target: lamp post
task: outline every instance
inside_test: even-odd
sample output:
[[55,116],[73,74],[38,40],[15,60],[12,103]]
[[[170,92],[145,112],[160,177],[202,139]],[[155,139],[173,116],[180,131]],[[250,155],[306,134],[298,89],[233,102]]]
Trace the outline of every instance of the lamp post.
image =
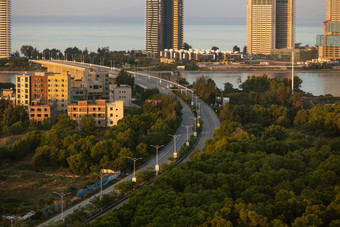
[[158,152],[159,148],[163,147],[165,145],[150,145],[156,149],[156,163],[155,168],[156,172],[156,176],[158,176],[159,169],[158,158]]
[[16,217],[15,216],[11,216],[9,219],[11,223],[11,227],[13,227],[14,221],[15,223]]
[[189,128],[193,127],[191,126],[193,125],[181,125],[187,129],[187,136],[186,145],[189,146]]
[[68,193],[59,193],[54,191],[52,192],[60,196],[61,198],[61,220],[65,221],[64,220],[63,211],[63,200],[66,195],[71,194],[70,192]]
[[189,117],[192,118],[194,121],[194,136],[197,137],[197,123],[198,117]]
[[136,170],[135,172],[136,166],[136,161],[141,159],[143,158],[136,158],[126,157],[132,160],[133,162],[134,160],[134,170],[133,175],[132,182],[136,182],[136,173],[135,175]]
[[101,186],[100,199],[101,201],[103,196],[102,184],[103,174],[101,169],[100,174],[94,173],[93,174],[99,177],[100,177],[101,181],[100,186]]
[[113,71],[113,67],[112,64],[113,66],[113,61],[111,60],[110,59],[111,71]]
[[198,117],[197,115],[198,119],[200,119],[201,105],[203,103],[198,103],[198,108],[197,113]]
[[169,134],[169,136],[173,137],[174,141],[174,158],[177,158],[178,154],[177,155],[177,150],[176,141],[177,137],[178,137],[182,136],[180,134],[176,135],[177,134],[173,135]]

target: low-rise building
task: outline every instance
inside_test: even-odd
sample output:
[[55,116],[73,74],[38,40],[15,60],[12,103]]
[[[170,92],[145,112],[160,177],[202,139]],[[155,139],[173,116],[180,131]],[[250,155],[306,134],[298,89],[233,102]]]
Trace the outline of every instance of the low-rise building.
[[271,52],[270,59],[275,60],[281,61],[285,61],[290,62],[291,60],[292,52],[296,53],[295,54],[295,61],[298,62],[305,62],[309,60],[316,59],[318,55],[318,52],[316,48],[308,48],[304,49],[272,49]]
[[30,94],[30,87],[31,83],[30,78],[32,74],[22,74],[16,76],[16,104],[19,105],[24,105],[27,109],[30,104],[31,99]]
[[127,85],[123,85],[118,86],[115,84],[111,84],[110,87],[110,101],[111,103],[117,101],[124,101],[124,106],[130,106],[132,101],[132,90],[131,86]]
[[87,92],[86,88],[82,87],[72,87],[70,91],[71,93],[71,102],[75,102],[83,100],[87,100]]
[[73,103],[68,106],[68,114],[70,118],[77,121],[79,125],[81,120],[84,115],[90,115],[94,118],[96,127],[110,127],[116,125],[118,121],[124,117],[124,101],[119,101],[111,103],[106,103],[106,100],[97,100],[93,102],[85,101],[78,101],[77,103]]
[[32,121],[34,121],[42,124],[45,118],[50,118],[54,121],[56,120],[57,116],[57,109],[56,102],[49,102],[43,101],[40,99],[34,99],[29,106],[29,119]]
[[107,108],[107,112],[106,116],[107,120],[107,126],[110,127],[117,125],[118,121],[122,119],[124,116],[124,101],[117,101],[113,102],[106,104]]
[[1,99],[7,99],[11,101],[14,106],[16,103],[16,95],[14,90],[12,89],[2,89]]

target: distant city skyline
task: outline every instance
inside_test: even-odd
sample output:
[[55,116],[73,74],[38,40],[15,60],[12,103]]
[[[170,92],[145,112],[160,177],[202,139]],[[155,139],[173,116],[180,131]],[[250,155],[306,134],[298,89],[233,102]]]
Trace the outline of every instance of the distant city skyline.
[[[23,16],[145,16],[145,0],[131,0],[127,1],[119,0],[71,0],[73,1],[65,0],[29,0],[17,0],[12,3],[12,17]],[[199,0],[185,0],[185,10],[184,14],[188,17],[246,17],[247,11],[247,0],[211,0],[207,1]],[[307,18],[317,20],[322,20],[325,18],[326,4],[326,0],[297,0],[297,18]]]

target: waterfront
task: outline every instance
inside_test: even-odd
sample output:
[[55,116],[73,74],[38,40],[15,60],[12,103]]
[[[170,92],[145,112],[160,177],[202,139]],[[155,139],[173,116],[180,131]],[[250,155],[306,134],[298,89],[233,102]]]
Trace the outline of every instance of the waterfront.
[[[340,97],[340,71],[334,71],[332,72],[296,72],[295,75],[299,77],[303,80],[302,89],[303,91],[311,93],[316,96],[321,95],[325,95],[330,94],[337,97]],[[272,78],[279,78],[277,79],[291,78],[291,73],[287,71],[288,72],[185,72],[184,74],[188,82],[192,83],[199,77],[203,75],[209,77],[214,80],[216,84],[219,88],[223,89],[223,84],[228,82],[234,85],[234,87],[238,87],[240,82],[244,82],[248,76],[253,76],[251,75],[260,76],[265,74]]]
[[[306,92],[312,93],[314,95],[323,95],[330,94],[337,97],[340,97],[340,71],[335,71],[331,72],[296,72],[295,76],[299,76],[303,80],[302,89]],[[240,82],[244,82],[248,76],[254,75],[259,76],[265,74],[272,78],[276,78],[280,79],[287,78],[291,78],[291,72],[185,72],[184,74],[188,81],[192,83],[199,77],[203,75],[209,77],[214,80],[219,88],[223,89],[223,84],[228,82],[234,85],[234,87],[238,87]],[[0,82],[11,82],[15,84],[15,73],[0,73]]]

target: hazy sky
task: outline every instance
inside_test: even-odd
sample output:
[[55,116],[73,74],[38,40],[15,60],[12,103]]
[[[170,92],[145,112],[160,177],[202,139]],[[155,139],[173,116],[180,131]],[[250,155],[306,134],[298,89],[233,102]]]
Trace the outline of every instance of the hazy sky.
[[[100,16],[143,16],[145,8],[145,0],[12,0],[12,14],[14,17],[19,16]],[[247,0],[184,0],[185,6],[185,17],[245,17]],[[296,0],[297,8],[297,18],[309,18],[317,20],[323,20],[325,17],[325,8],[326,0]]]

